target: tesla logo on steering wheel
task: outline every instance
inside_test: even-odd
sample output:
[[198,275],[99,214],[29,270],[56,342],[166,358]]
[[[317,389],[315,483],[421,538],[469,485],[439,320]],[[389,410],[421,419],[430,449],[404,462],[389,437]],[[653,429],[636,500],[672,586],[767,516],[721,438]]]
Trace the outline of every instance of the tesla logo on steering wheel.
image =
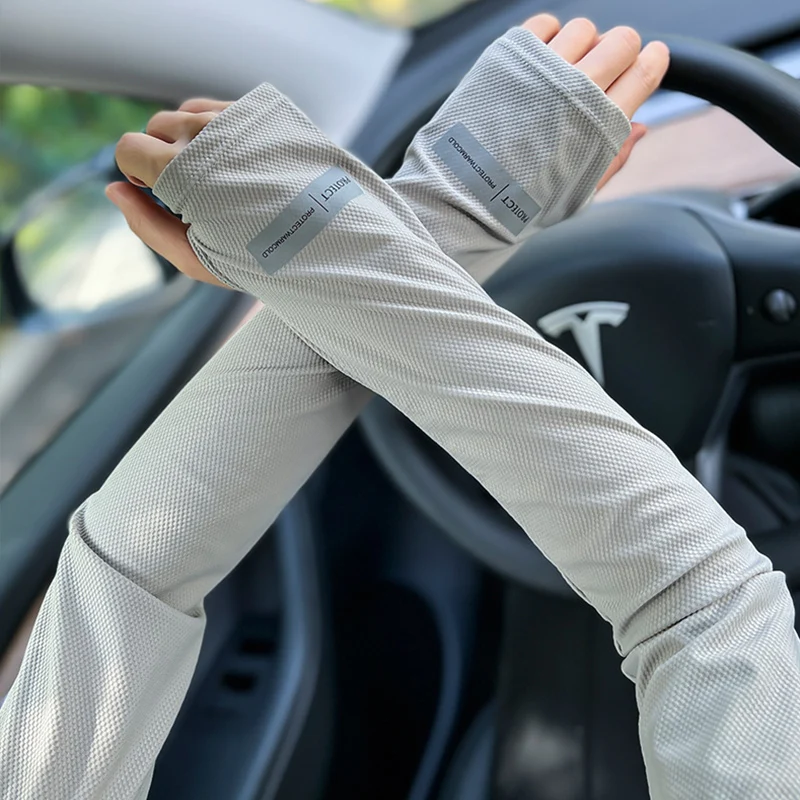
[[604,374],[601,343],[600,326],[605,324],[617,327],[627,318],[630,307],[628,303],[599,301],[571,305],[552,312],[539,319],[536,325],[547,335],[557,339],[565,331],[570,330],[589,370],[600,385],[604,385]]

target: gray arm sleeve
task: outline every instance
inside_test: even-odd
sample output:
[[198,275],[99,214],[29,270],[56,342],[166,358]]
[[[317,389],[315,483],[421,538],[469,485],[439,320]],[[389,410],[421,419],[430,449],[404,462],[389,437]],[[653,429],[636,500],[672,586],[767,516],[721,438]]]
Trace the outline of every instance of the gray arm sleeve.
[[800,647],[793,626],[795,613],[784,579],[658,438],[646,431],[606,395],[580,366],[490,299],[477,283],[440,250],[403,199],[365,166],[327,141],[293,105],[269,86],[261,86],[218,117],[164,170],[154,191],[190,223],[189,240],[206,267],[224,281],[258,297],[317,352],[339,370],[388,399],[448,451],[492,493],[575,588],[610,623],[625,673],[636,682],[642,745],[652,796],[658,798],[781,797],[796,791],[800,781]]
[[[145,798],[154,762],[179,709],[195,667],[205,623],[202,599],[244,556],[372,396],[371,392],[341,373],[304,344],[271,309],[264,309],[228,342],[175,399],[116,468],[103,487],[76,510],[54,580],[35,625],[18,678],[0,711],[0,795],[5,800],[29,797],[70,800]],[[582,206],[629,132],[627,121],[591,82],[576,72],[568,91],[558,85],[566,65],[526,31],[515,30],[491,46],[433,120],[419,132],[393,184],[442,248],[482,280],[498,267],[524,238]],[[465,126],[477,144],[459,154],[494,180],[507,172],[543,210],[520,230],[510,231],[486,205],[486,195],[433,153],[436,143],[457,123]]]

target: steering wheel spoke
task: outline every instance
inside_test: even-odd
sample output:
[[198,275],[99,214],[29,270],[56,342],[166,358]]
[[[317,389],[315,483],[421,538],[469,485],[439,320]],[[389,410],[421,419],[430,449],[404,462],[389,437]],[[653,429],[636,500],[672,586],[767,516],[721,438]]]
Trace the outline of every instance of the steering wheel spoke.
[[720,240],[727,252],[733,270],[737,300],[737,339],[735,357],[738,361],[800,353],[800,230],[755,220],[738,220],[715,214],[704,215],[704,221]]

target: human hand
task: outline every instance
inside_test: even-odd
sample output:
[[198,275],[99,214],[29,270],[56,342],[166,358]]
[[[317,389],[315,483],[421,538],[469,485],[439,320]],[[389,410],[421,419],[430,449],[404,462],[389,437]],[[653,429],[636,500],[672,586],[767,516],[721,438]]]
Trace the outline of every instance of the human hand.
[[230,289],[215,277],[202,265],[188,241],[187,232],[189,226],[136,187],[152,187],[167,164],[216,116],[234,102],[200,98],[193,98],[182,103],[176,111],[159,111],[149,120],[144,133],[125,133],[119,141],[116,150],[117,165],[130,182],[113,182],[106,187],[105,194],[122,212],[131,230],[149,247],[164,258],[184,274],[195,280]]
[[[177,111],[160,111],[148,123],[145,133],[127,133],[120,140],[116,149],[117,164],[131,183],[117,182],[109,185],[105,193],[120,208],[134,233],[153,249],[193,279],[221,286],[220,282],[203,267],[190,245],[186,233],[188,226],[135,187],[140,186],[152,187],[167,164],[216,116],[229,106],[229,102],[195,98],[182,104]],[[669,51],[663,43],[655,42],[642,49],[640,36],[631,28],[619,27],[600,35],[593,23],[585,19],[572,20],[562,28],[555,16],[540,14],[529,19],[523,26],[546,43],[563,58],[590,77],[629,118],[660,84],[669,63]],[[626,162],[634,146],[646,131],[645,126],[634,124],[632,133],[599,183],[598,188],[605,184]]]
[[[622,26],[613,28],[600,35],[595,25],[586,18],[573,19],[561,28],[557,19],[546,13],[531,18],[522,25],[549,45],[551,49],[594,81],[629,119],[660,85],[669,65],[669,50],[663,42],[652,42],[643,48],[641,38],[633,28]],[[626,164],[635,144],[646,134],[646,126],[633,122],[631,134],[598,184],[598,190]]]

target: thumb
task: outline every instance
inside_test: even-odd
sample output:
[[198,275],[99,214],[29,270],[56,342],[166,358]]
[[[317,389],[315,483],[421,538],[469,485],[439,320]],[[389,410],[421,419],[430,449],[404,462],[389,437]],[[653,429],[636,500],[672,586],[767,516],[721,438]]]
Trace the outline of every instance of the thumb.
[[632,129],[631,133],[624,143],[618,154],[614,159],[606,172],[601,179],[597,186],[598,190],[604,186],[625,164],[628,160],[635,146],[645,135],[648,129],[644,124],[638,123],[632,123]]
[[186,233],[189,226],[160,206],[150,197],[134,186],[125,182],[114,182],[107,186],[105,192],[109,200],[120,209],[133,233],[149,247],[168,261],[184,274],[196,280],[219,286],[226,286],[210,274],[197,258],[188,240]]

